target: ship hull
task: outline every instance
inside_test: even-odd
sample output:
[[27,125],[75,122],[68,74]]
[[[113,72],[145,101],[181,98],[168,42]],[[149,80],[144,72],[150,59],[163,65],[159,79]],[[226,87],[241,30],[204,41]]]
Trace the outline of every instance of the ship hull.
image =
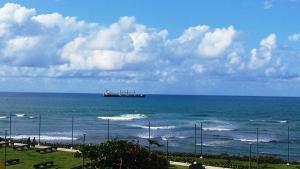
[[105,97],[124,97],[137,98],[143,98],[146,96],[144,95],[117,95],[111,94],[109,95],[102,95]]

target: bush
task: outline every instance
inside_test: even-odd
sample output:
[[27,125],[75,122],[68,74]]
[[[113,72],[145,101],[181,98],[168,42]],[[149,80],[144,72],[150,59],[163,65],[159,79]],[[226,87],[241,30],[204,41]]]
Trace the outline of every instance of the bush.
[[82,155],[89,159],[94,167],[101,168],[120,169],[118,168],[127,169],[168,169],[168,163],[166,159],[156,153],[149,153],[148,150],[142,147],[135,143],[127,141],[121,140],[112,140],[107,142],[96,145],[89,145],[80,147],[80,153],[77,153],[73,156],[78,157],[82,157]]

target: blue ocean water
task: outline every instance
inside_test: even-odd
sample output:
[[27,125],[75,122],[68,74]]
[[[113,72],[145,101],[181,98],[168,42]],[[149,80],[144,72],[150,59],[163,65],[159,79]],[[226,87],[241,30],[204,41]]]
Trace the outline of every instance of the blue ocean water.
[[[151,137],[164,145],[168,138],[171,151],[194,152],[194,125],[197,124],[197,152],[200,152],[200,122],[203,126],[202,138],[203,142],[203,153],[215,154],[226,153],[234,155],[246,155],[249,151],[249,144],[254,144],[253,153],[256,154],[256,129],[259,129],[259,143],[258,150],[261,155],[269,155],[286,159],[288,151],[288,125],[290,129],[290,159],[300,161],[300,98],[292,97],[250,97],[228,96],[200,96],[166,95],[148,95],[144,98],[108,98],[98,94],[60,94],[38,93],[0,93],[0,135],[3,135],[5,129],[9,129],[9,113],[12,113],[12,138],[38,137],[39,114],[41,114],[41,141],[71,143],[71,126],[72,116],[74,116],[74,135],[76,144],[81,142],[83,133],[87,134],[87,142],[98,143],[107,140],[107,119],[110,119],[110,138],[137,140],[142,144],[146,144],[146,139],[148,135],[148,123],[151,122]],[[155,149],[165,150],[164,146]]]

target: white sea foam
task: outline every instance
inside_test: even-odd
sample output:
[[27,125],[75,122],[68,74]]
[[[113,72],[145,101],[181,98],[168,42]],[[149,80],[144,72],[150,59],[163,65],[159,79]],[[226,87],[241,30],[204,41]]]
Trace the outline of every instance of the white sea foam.
[[30,119],[36,118],[33,116],[29,116]]
[[4,119],[8,117],[6,116],[0,116],[0,119]]
[[165,141],[169,140],[167,139],[169,138],[165,136],[161,136],[161,139]]
[[[169,129],[173,129],[177,127],[175,126],[150,126],[150,129],[153,130],[160,130]],[[135,127],[139,128],[148,129],[149,127],[148,126],[140,125],[132,124],[134,125],[128,125],[131,127]]]
[[161,136],[161,139],[165,141],[168,140],[179,139],[183,139],[188,137],[182,136],[175,136],[167,135],[165,136]]
[[[255,142],[258,140],[254,139],[247,139],[244,138],[240,139],[233,139],[235,140],[243,142]],[[272,141],[274,140],[268,139],[259,139],[258,142],[265,143],[267,143]]]
[[[72,137],[58,136],[42,135],[40,136],[40,140],[53,141],[63,141],[72,140]],[[16,136],[12,136],[13,139],[26,139],[30,137],[32,140],[35,136],[36,140],[38,139],[38,135],[18,135]],[[73,138],[74,140],[78,140],[78,138]]]
[[[201,145],[208,147],[219,146],[223,146],[229,143],[228,141],[212,141],[204,143]],[[201,146],[200,142],[199,144],[198,142],[197,146]]]
[[17,118],[18,117],[24,117],[26,115],[24,114],[15,114]]
[[177,136],[177,138],[182,139],[186,138],[188,137],[182,136]]
[[135,120],[147,118],[147,116],[143,114],[122,114],[124,115],[114,116],[99,116],[98,119],[106,120],[110,119],[108,120],[121,121],[126,121]]
[[[149,135],[147,134],[141,134],[137,135],[137,137],[145,139],[148,139],[149,137]],[[154,138],[154,136],[152,135],[150,135],[150,138]]]
[[205,131],[232,131],[233,129],[226,128],[222,127],[206,127],[202,129]]
[[288,121],[286,120],[248,120],[251,122],[263,122],[276,123],[288,123]]

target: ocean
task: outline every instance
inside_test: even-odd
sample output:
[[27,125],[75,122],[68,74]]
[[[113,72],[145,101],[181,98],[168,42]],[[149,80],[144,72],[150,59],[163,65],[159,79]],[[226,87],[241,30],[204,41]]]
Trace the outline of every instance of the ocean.
[[[39,124],[39,117],[41,113],[41,142],[54,142],[71,143],[72,117],[74,117],[74,143],[81,143],[84,132],[88,143],[99,143],[107,140],[107,123],[110,118],[109,134],[111,139],[116,138],[121,139],[134,140],[146,145],[146,140],[148,136],[148,126],[149,120],[151,125],[150,137],[164,146],[169,139],[169,150],[175,152],[188,152],[193,153],[195,148],[194,127],[196,123],[196,151],[200,154],[201,142],[201,136],[200,123],[203,127],[202,136],[203,154],[217,154],[226,153],[232,155],[248,155],[250,143],[253,147],[251,153],[256,154],[256,145],[257,127],[259,140],[258,149],[260,155],[267,155],[287,159],[289,142],[290,160],[300,161],[300,98],[294,97],[259,97],[225,96],[196,96],[174,95],[148,95],[144,98],[110,98],[97,94],[76,94],[42,93],[0,93],[0,134],[3,138],[5,128],[9,130],[9,114],[12,113],[12,123],[11,134],[12,138],[38,138]],[[154,147],[152,148],[165,151],[166,147]],[[290,138],[288,142],[288,126],[290,130],[289,134]]]

